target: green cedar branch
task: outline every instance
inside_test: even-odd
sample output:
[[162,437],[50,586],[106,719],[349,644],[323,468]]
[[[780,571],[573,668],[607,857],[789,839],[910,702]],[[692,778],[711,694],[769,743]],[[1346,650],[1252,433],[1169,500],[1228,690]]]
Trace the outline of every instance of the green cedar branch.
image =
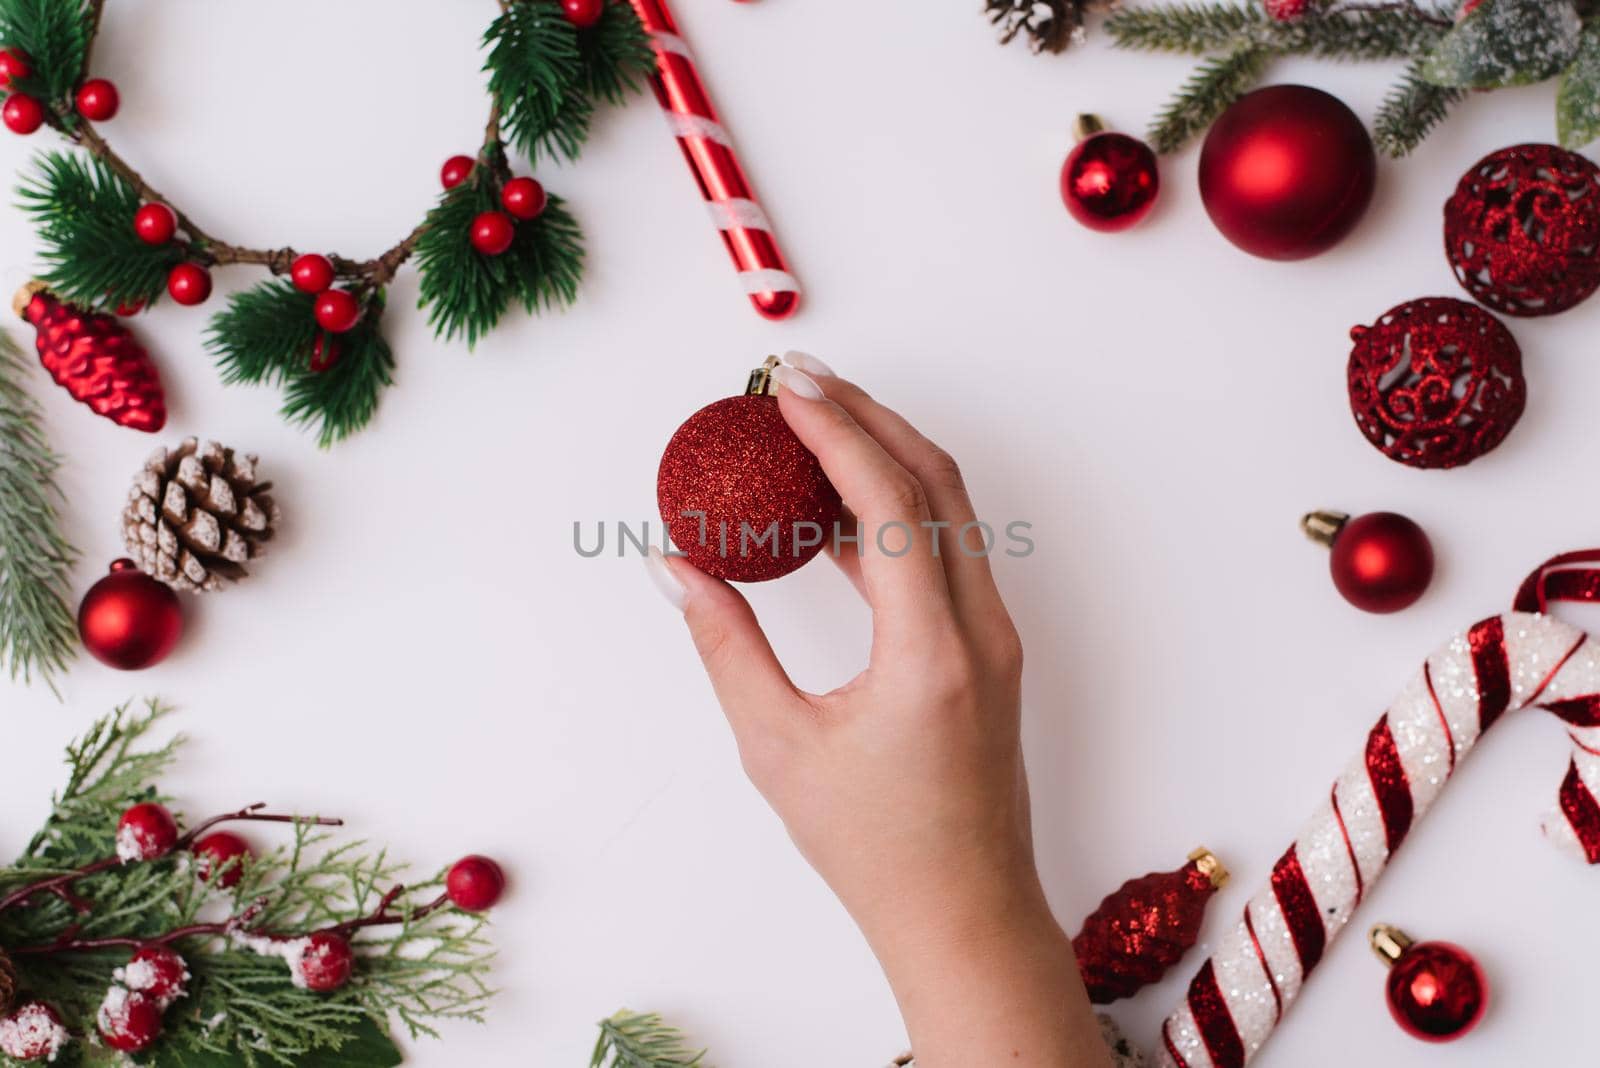
[[591,1057],[590,1068],[710,1068],[704,1061],[706,1051],[691,1052],[682,1033],[665,1023],[658,1014],[644,1014],[623,1010],[599,1022],[600,1033]]

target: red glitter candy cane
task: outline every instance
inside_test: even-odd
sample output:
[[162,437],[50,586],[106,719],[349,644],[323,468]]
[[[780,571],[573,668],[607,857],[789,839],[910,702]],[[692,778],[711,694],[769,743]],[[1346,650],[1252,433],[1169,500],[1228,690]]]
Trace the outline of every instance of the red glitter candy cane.
[[766,215],[754,197],[726,129],[720,124],[691,54],[664,0],[631,0],[651,39],[658,67],[652,85],[754,306],[763,317],[774,320],[786,319],[796,312],[800,296],[799,282],[789,272]]

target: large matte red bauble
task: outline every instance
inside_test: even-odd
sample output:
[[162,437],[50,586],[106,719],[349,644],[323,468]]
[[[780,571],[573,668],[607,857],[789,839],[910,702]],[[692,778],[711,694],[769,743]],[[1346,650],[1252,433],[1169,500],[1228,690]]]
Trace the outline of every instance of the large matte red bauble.
[[1502,313],[1520,316],[1550,315],[1569,309],[1600,289],[1600,169],[1585,157],[1550,144],[1522,144],[1491,153],[1468,170],[1445,207],[1445,244],[1450,263],[1459,281],[1476,300]]
[[138,571],[131,560],[119,560],[112,564],[110,573],[92,586],[81,603],[78,616],[79,633],[86,649],[100,662],[121,670],[136,670],[150,667],[164,659],[174,648],[183,631],[183,616],[178,596],[170,587]]
[[1345,522],[1335,537],[1330,552],[1330,570],[1335,587],[1348,602],[1363,611],[1382,614],[1397,612],[1418,601],[1432,581],[1435,563],[1431,543],[1422,528],[1409,518],[1390,511],[1362,515]]
[[1392,460],[1417,468],[1450,468],[1471,462],[1500,445],[1521,417],[1527,400],[1520,348],[1504,324],[1475,305],[1448,297],[1418,299],[1388,310],[1373,326],[1357,326],[1350,331],[1354,344],[1347,370],[1349,400],[1355,420],[1370,442]]
[[1257,90],[1239,99],[1216,120],[1206,138],[1199,163],[1199,189],[1207,211],[1219,231],[1237,247],[1256,256],[1276,260],[1297,260],[1314,256],[1334,246],[1356,226],[1370,203],[1376,180],[1376,153],[1363,123],[1344,103],[1323,91],[1299,85],[1280,85]]
[[120,108],[120,96],[115,84],[106,79],[91,79],[80,87],[76,96],[76,107],[80,114],[91,121],[101,122],[108,121],[114,118]]
[[21,93],[12,93],[0,109],[0,121],[13,132],[22,135],[28,135],[35,132],[43,125],[45,118],[45,109],[38,99]]
[[1387,978],[1386,993],[1391,1013],[1401,1028],[1412,1037],[1431,1042],[1447,1042],[1463,1036],[1479,1023],[1487,1007],[1489,990],[1487,980],[1475,959],[1460,947],[1448,942],[1424,942],[1411,945],[1392,966]]
[[[830,542],[841,510],[840,498],[817,462],[784,421],[775,396],[747,395],[720,400],[698,411],[675,432],[663,455],[658,474],[658,506],[674,542],[692,564],[708,574],[732,581],[755,582],[778,578],[803,566]],[[704,512],[703,523],[686,512]],[[766,536],[773,525],[777,527],[777,539]]]
[[1159,171],[1155,155],[1148,145],[1129,135],[1103,130],[1086,138],[1077,144],[1064,163],[1060,179],[1061,196],[1070,214],[1084,227],[1103,232],[1115,232],[1130,228],[1143,219],[1154,205],[1159,189]]

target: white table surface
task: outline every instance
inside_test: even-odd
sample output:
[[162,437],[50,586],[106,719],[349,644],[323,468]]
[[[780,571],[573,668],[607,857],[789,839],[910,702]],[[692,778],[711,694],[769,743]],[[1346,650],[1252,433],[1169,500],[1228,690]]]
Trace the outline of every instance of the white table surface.
[[[597,1019],[622,1006],[663,1011],[732,1068],[875,1068],[905,1041],[889,992],[851,924],[748,784],[685,633],[633,559],[578,559],[571,524],[651,518],[658,453],[682,417],[737,387],[766,351],[807,348],[892,402],[960,458],[984,515],[1033,522],[1039,551],[997,567],[1028,647],[1027,734],[1042,868],[1068,929],[1126,876],[1177,865],[1201,841],[1222,853],[1238,877],[1214,904],[1210,933],[1231,922],[1399,685],[1436,643],[1507,603],[1521,575],[1547,553],[1598,543],[1595,303],[1552,321],[1516,322],[1530,382],[1527,416],[1498,453],[1457,473],[1419,473],[1385,461],[1355,431],[1344,398],[1345,331],[1406,298],[1458,293],[1440,249],[1440,207],[1464,167],[1493,148],[1553,136],[1549,87],[1475,97],[1409,162],[1381,164],[1377,199],[1359,231],[1331,254],[1293,266],[1248,259],[1213,232],[1195,195],[1193,149],[1165,161],[1163,203],[1142,229],[1112,238],[1078,229],[1059,206],[1055,180],[1076,109],[1137,131],[1189,71],[1188,60],[1112,52],[1104,39],[1056,59],[996,47],[976,4],[696,0],[679,15],[809,297],[800,318],[771,326],[748,307],[652,102],[605,114],[580,164],[540,174],[582,217],[592,258],[580,305],[565,315],[511,318],[473,353],[431,339],[403,272],[385,325],[401,365],[375,426],[329,454],[277,419],[275,392],[222,387],[199,340],[206,316],[260,274],[227,269],[203,312],[164,305],[137,325],[160,360],[173,412],[162,442],[202,434],[260,454],[287,514],[275,552],[244,587],[196,603],[179,653],[140,677],[79,660],[58,703],[45,689],[5,686],[0,851],[17,850],[44,814],[64,743],[119,700],[151,693],[174,701],[192,743],[169,786],[193,816],[256,800],[344,814],[355,830],[430,868],[471,850],[500,856],[516,882],[497,918],[500,987],[489,1027],[458,1026],[412,1052],[415,1065],[583,1065]],[[211,230],[237,241],[372,254],[416,221],[435,197],[442,158],[474,146],[485,105],[476,46],[492,4],[122,2],[110,3],[96,66],[123,89],[123,114],[106,131],[127,157]],[[1358,915],[1464,943],[1481,955],[1496,987],[1491,1016],[1467,1043],[1431,1049],[1402,1036],[1383,1009],[1382,972],[1355,932],[1335,946],[1261,1066],[1561,1063],[1577,1048],[1600,930],[1599,876],[1549,850],[1536,830],[1567,761],[1559,728],[1533,716],[1499,728]],[[1433,535],[1441,564],[1433,592],[1404,615],[1367,618],[1340,602],[1296,518],[1314,507],[1405,510]],[[128,480],[156,442],[93,417],[36,375],[59,449],[81,592],[119,551],[118,515]],[[826,689],[862,666],[869,620],[842,577],[823,564],[751,596],[800,683]],[[1370,116],[1394,69],[1283,63],[1272,76],[1327,87]],[[1198,952],[1164,984],[1115,1011],[1146,1042],[1200,958]],[[31,229],[10,203],[0,213],[0,264],[23,278],[35,248]],[[0,137],[0,170],[11,174],[53,139]]]

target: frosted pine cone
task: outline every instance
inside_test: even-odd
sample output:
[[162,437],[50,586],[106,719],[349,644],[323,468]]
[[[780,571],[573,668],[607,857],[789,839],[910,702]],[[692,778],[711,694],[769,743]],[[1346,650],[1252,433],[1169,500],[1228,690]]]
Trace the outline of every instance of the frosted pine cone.
[[158,450],[137,476],[123,515],[125,544],[143,572],[179,590],[214,591],[247,575],[245,564],[262,556],[279,516],[270,493],[271,482],[257,482],[256,456],[240,456],[212,441],[201,445],[191,437],[174,450]]

